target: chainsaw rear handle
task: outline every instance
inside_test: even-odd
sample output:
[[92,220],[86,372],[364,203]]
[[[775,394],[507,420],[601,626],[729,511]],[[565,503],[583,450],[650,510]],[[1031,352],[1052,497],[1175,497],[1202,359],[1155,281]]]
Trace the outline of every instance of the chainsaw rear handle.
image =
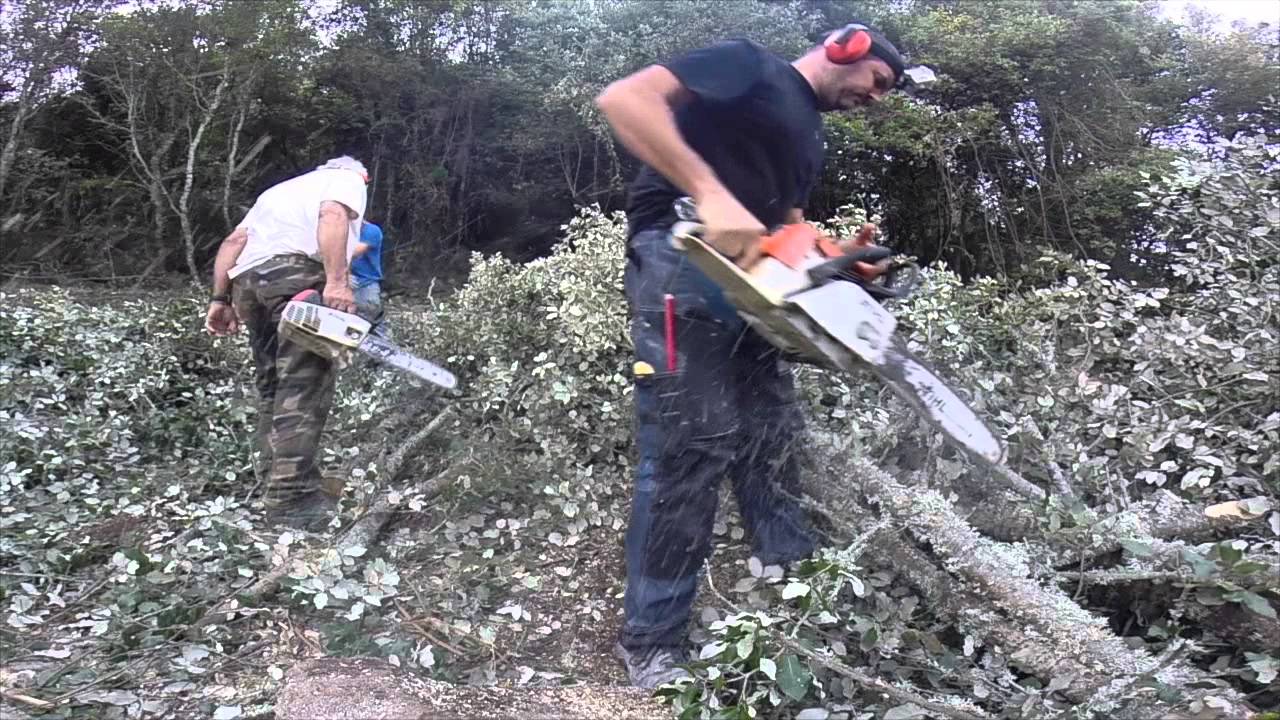
[[[296,294],[290,300],[319,305],[323,307],[328,307],[323,301],[323,296],[319,291],[313,288],[308,288]],[[357,307],[357,312],[349,313],[368,321],[373,328],[380,325],[384,316],[380,314],[376,321],[364,316]]]
[[290,300],[304,302],[324,306],[321,293],[313,288],[308,288],[296,294]]
[[888,248],[874,246],[856,249],[851,252],[833,258],[808,270],[808,276],[813,285],[820,285],[840,276],[853,274],[857,263],[864,262],[873,265],[890,257],[892,253]]
[[816,286],[838,279],[855,282],[876,300],[903,299],[914,290],[919,280],[919,268],[915,263],[901,262],[892,265],[875,280],[866,279],[856,269],[857,263],[864,262],[874,264],[892,257],[892,250],[878,246],[857,249],[850,253],[835,258],[809,269],[808,274],[810,281]]

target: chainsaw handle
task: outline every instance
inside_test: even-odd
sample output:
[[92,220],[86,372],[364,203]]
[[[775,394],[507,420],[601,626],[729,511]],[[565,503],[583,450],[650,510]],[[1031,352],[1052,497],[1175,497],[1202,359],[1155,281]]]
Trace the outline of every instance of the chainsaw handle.
[[[880,276],[880,282],[861,282],[862,287],[877,300],[905,298],[913,292],[920,280],[920,271],[918,266],[911,262],[903,262],[891,266],[887,271]],[[905,274],[905,279],[900,278]]]
[[840,256],[812,268],[807,272],[813,285],[819,285],[834,279],[838,279],[855,282],[877,301],[906,298],[918,284],[920,278],[919,267],[911,262],[901,262],[891,266],[873,281],[863,277],[856,269],[857,263],[863,262],[874,264],[889,258],[893,253],[887,247],[873,246],[855,250],[849,254]]
[[887,259],[892,255],[892,251],[880,245],[856,249],[848,254],[841,255],[809,269],[807,274],[811,282],[815,285],[823,284],[842,275],[852,275],[856,264],[860,262],[874,264]]

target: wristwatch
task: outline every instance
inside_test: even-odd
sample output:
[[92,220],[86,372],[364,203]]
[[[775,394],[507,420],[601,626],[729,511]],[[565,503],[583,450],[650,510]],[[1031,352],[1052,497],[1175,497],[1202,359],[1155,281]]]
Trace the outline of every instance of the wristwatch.
[[210,301],[211,305],[213,303],[230,304],[230,296],[226,292],[221,294],[215,294],[211,296]]

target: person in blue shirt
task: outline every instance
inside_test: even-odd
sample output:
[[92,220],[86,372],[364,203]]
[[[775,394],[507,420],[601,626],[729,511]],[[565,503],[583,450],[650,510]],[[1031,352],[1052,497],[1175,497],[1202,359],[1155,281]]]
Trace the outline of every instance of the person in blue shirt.
[[350,265],[350,276],[358,314],[374,323],[373,333],[385,339],[389,339],[389,331],[386,324],[381,294],[381,284],[383,277],[381,258],[383,235],[381,228],[376,224],[365,221],[362,226],[358,244]]

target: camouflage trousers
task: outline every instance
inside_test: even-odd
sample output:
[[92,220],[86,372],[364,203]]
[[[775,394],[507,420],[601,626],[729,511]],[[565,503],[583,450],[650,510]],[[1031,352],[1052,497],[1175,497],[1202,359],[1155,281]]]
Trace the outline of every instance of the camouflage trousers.
[[258,394],[258,416],[256,441],[260,456],[260,468],[267,478],[265,501],[268,507],[275,507],[299,500],[321,489],[321,480],[318,459],[321,438],[333,400],[337,367],[332,362],[278,336],[278,324],[285,305],[297,293],[310,288],[322,291],[326,280],[323,265],[313,260],[299,255],[274,258],[245,272],[235,279],[233,287],[234,308],[248,328],[255,367],[255,383]]

